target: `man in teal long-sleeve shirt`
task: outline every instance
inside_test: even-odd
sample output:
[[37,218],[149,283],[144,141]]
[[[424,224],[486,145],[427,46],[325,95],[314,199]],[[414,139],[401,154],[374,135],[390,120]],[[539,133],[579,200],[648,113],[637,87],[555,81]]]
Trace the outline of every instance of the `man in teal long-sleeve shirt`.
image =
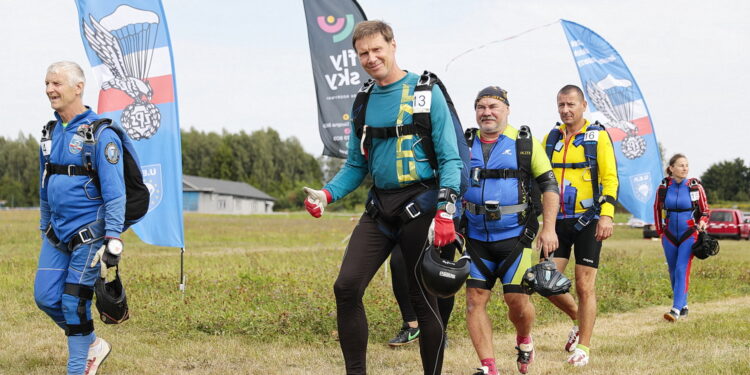
[[[435,85],[430,95],[424,95],[415,100],[414,91],[420,76],[400,69],[395,60],[396,46],[391,27],[381,21],[363,21],[355,27],[352,39],[361,64],[375,82],[363,107],[355,102],[346,163],[336,176],[320,190],[305,188],[308,197],[304,203],[312,216],[321,217],[326,205],[340,199],[358,187],[369,172],[375,182],[367,200],[366,209],[351,237],[334,288],[337,306],[337,319],[340,343],[345,361],[347,374],[365,374],[368,331],[362,297],[369,282],[396,244],[400,244],[409,272],[409,291],[421,332],[420,351],[425,374],[440,374],[444,347],[444,330],[435,297],[426,292],[416,275],[418,259],[428,240],[428,233],[435,246],[445,246],[455,240],[453,217],[459,189],[462,164],[458,151],[456,133],[449,108],[442,91]],[[424,137],[414,130],[412,115],[425,110],[429,112],[431,123],[430,137],[434,146],[434,159],[431,163],[424,147]],[[358,135],[356,123],[365,123]]]

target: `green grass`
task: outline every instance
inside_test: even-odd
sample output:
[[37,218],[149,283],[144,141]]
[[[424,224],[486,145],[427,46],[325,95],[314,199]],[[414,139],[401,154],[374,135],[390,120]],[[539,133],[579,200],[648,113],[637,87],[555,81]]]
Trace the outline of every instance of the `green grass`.
[[[179,292],[179,249],[143,245],[131,232],[126,234],[121,271],[127,290],[133,318],[121,326],[96,326],[105,335],[131,337],[143,345],[159,347],[162,341],[176,345],[181,342],[198,343],[216,338],[227,338],[250,346],[273,343],[282,347],[320,347],[336,351],[336,315],[332,288],[346,243],[359,215],[328,215],[316,221],[303,212],[286,215],[244,216],[187,215],[185,219],[186,237],[185,269],[187,276],[187,290]],[[641,230],[616,225],[614,237],[604,243],[597,282],[599,314],[606,315],[652,306],[671,306],[671,295],[666,267],[660,242],[641,239]],[[27,330],[62,340],[62,335],[36,306],[33,299],[33,282],[39,248],[38,213],[34,211],[0,211],[0,299],[4,304],[0,317],[0,331]],[[750,249],[745,241],[721,240],[721,254],[705,261],[695,260],[692,269],[690,304],[750,295]],[[365,296],[371,343],[381,343],[390,339],[400,325],[400,315],[391,291],[390,282],[381,269],[374,278]],[[33,369],[40,371],[53,362],[52,373],[65,361],[65,354],[45,347],[41,350],[56,352],[50,359],[41,360],[25,351],[4,351],[0,356],[0,370],[18,361],[23,362],[18,371]],[[538,296],[534,296],[538,327],[564,321],[563,314]],[[464,292],[458,294],[449,334],[453,337],[466,337]],[[505,317],[506,309],[499,294],[495,294],[490,310],[496,332],[510,332],[512,327]],[[692,321],[695,329],[703,331],[732,330],[732,326],[705,321]],[[0,345],[7,348],[13,341],[12,335],[0,336]],[[747,344],[750,334],[746,325],[739,331]],[[690,334],[674,328],[676,337],[689,339]],[[707,367],[699,373],[711,373],[711,367]],[[145,352],[133,355],[150,355]]]

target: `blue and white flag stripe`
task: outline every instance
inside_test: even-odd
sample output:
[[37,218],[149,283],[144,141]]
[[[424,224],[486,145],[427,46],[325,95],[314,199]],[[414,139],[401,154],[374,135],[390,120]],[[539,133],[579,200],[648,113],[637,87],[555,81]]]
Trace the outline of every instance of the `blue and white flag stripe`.
[[151,196],[148,214],[132,228],[144,242],[159,246],[184,247],[181,147],[174,65],[168,29],[163,7],[160,0],[126,0],[112,1],[76,0],[83,43],[90,63],[101,87],[97,112],[101,115],[121,124],[132,140],[140,159],[144,180],[149,189]]
[[618,170],[619,184],[618,200],[636,218],[648,223],[653,223],[653,204],[657,188],[663,176],[661,157],[650,114],[637,83],[618,52],[606,41],[596,33],[581,25],[567,20],[560,20],[579,73],[590,113],[589,121],[598,121],[604,125],[613,140]]

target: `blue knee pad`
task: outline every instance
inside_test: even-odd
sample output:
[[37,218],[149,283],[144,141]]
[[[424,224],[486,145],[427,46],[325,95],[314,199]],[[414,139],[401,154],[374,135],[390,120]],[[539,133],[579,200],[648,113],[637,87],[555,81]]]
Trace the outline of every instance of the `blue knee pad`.
[[66,283],[62,299],[62,309],[67,324],[65,331],[67,336],[86,336],[92,333],[94,329],[90,312],[91,302],[94,292],[93,288],[83,285]]

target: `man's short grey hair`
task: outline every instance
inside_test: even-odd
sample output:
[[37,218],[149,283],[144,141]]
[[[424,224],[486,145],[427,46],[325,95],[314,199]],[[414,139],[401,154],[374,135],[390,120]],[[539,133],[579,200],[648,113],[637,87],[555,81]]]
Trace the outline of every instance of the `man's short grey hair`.
[[47,73],[62,74],[66,75],[71,86],[75,86],[79,83],[85,83],[85,78],[84,73],[82,69],[77,63],[69,61],[60,61],[52,64],[47,68]]

